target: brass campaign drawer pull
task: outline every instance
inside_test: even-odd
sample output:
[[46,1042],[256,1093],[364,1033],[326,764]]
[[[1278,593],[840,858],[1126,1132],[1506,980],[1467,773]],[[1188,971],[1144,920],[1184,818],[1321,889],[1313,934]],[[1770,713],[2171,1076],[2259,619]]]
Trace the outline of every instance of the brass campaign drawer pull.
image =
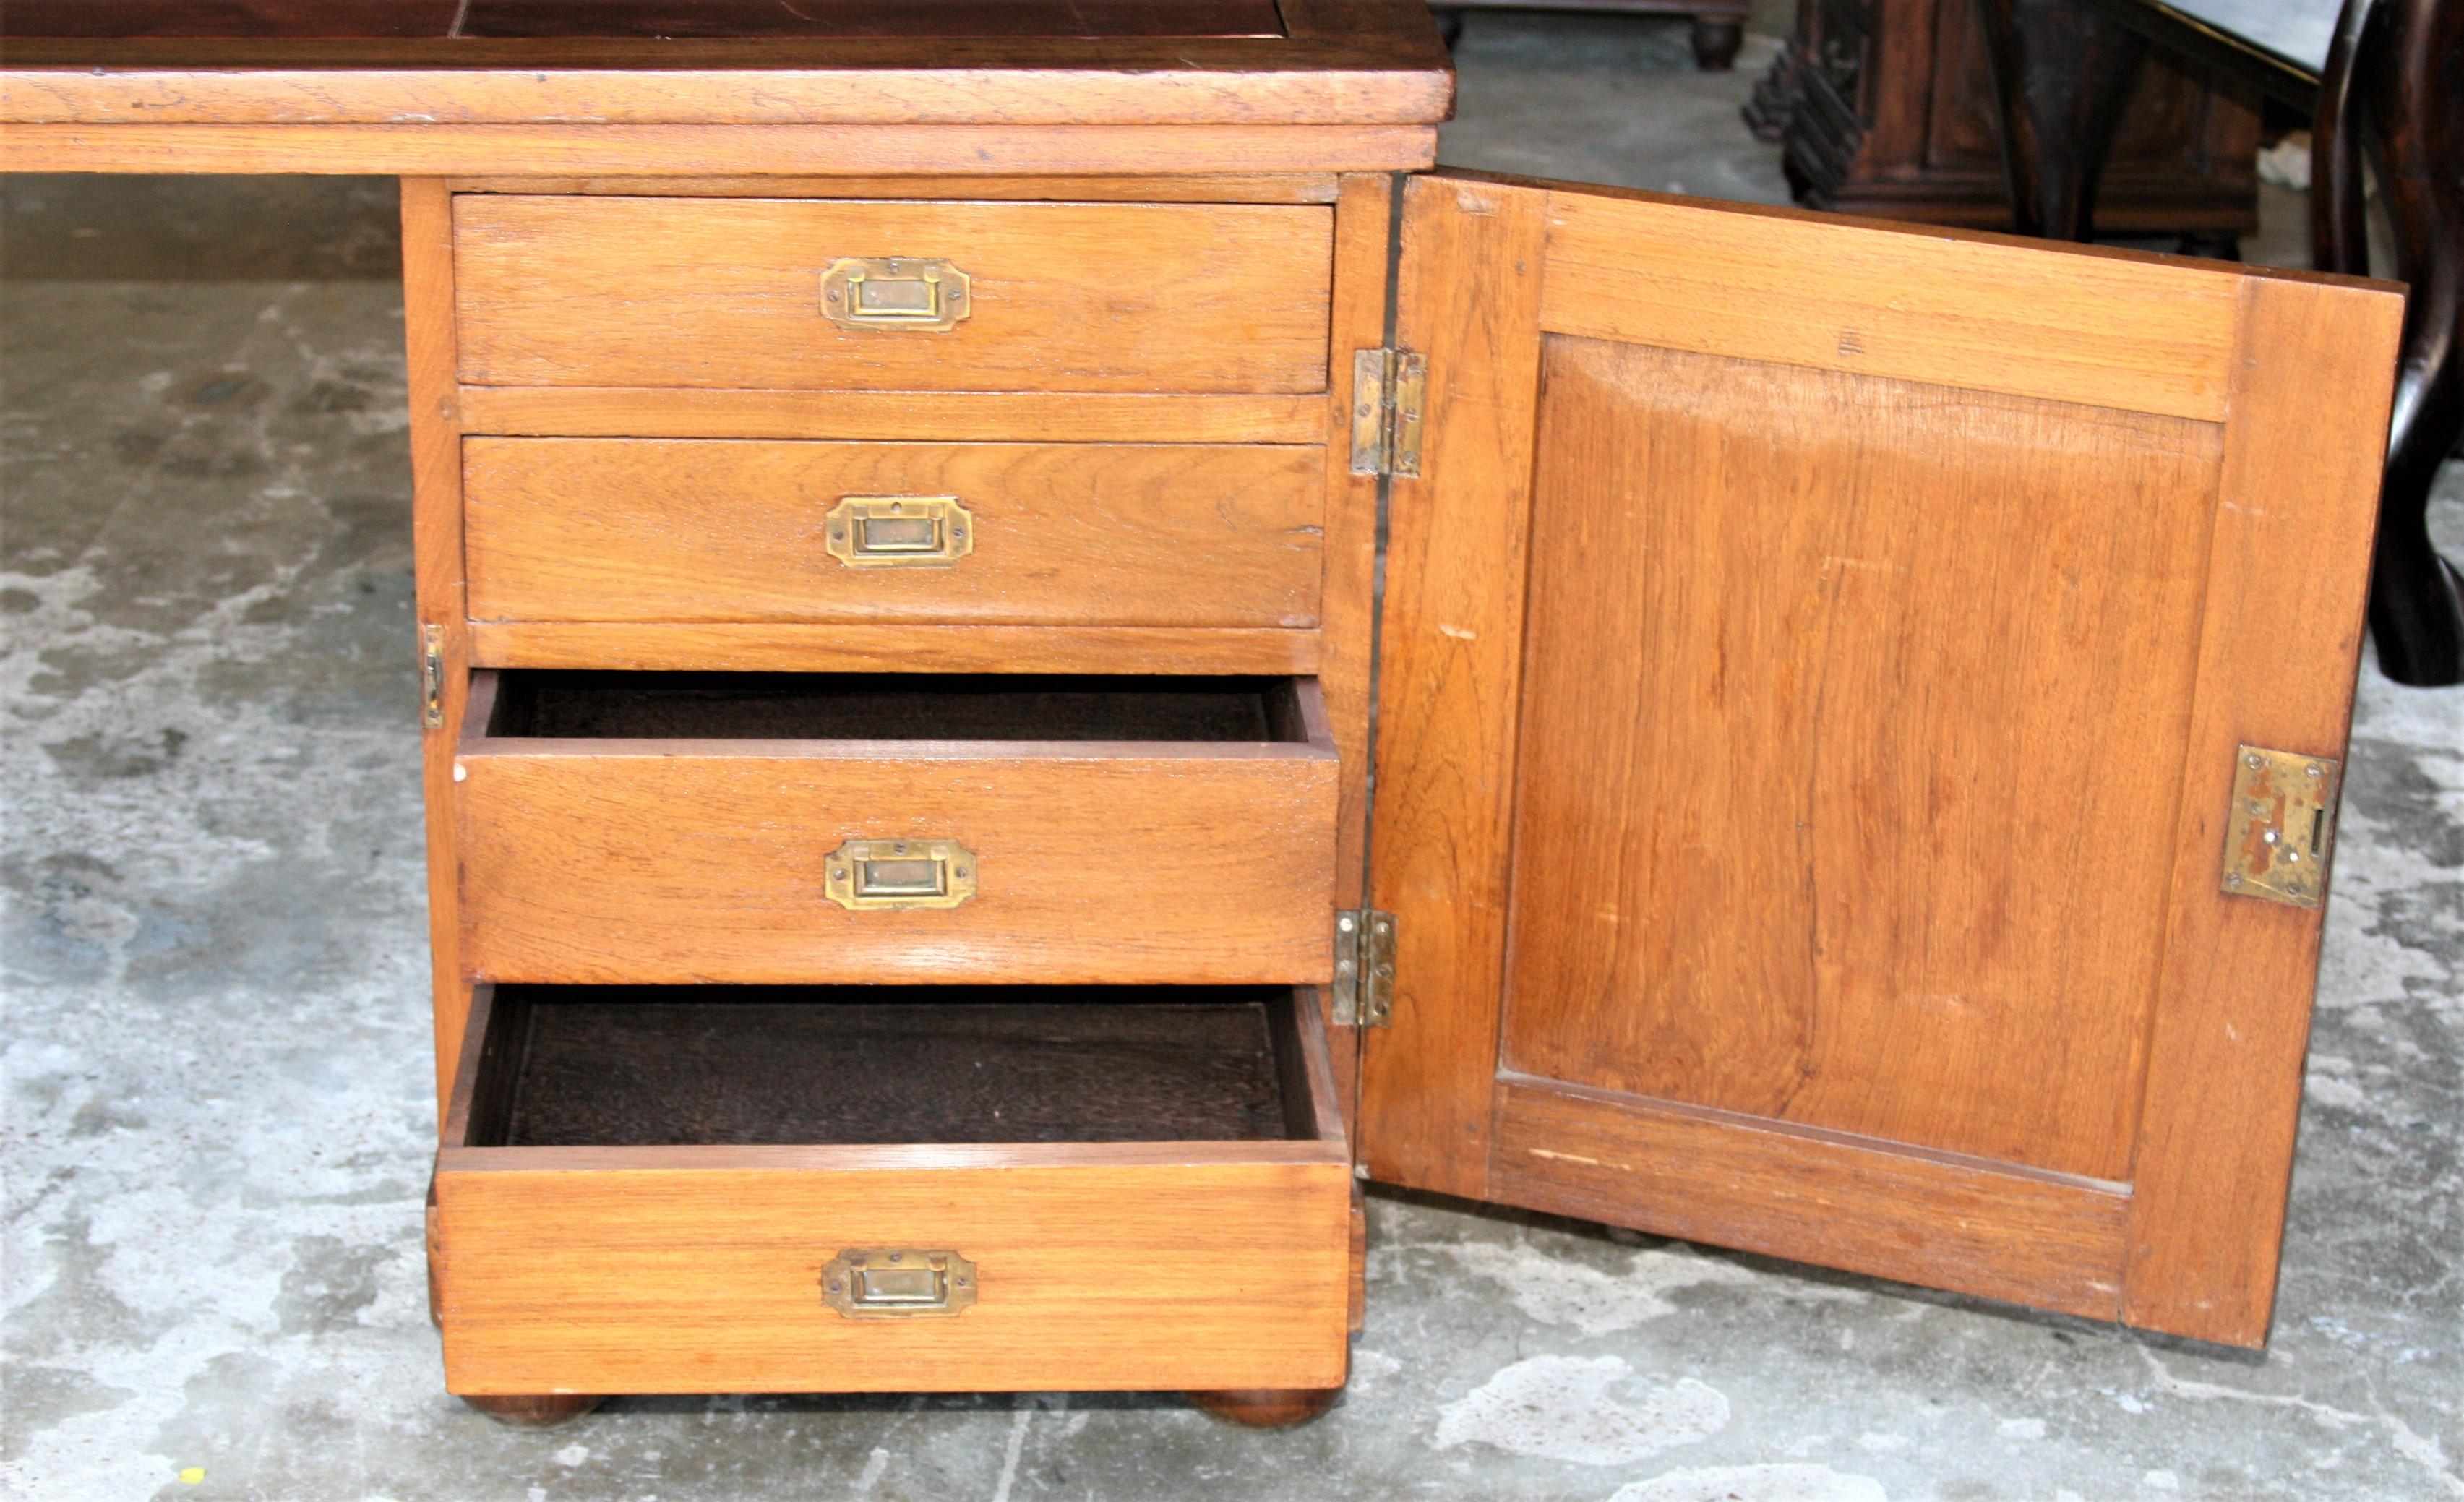
[[840,327],[867,330],[948,332],[972,313],[970,276],[945,259],[902,257],[873,258],[847,257],[836,260],[822,276],[822,313]]
[[824,1301],[848,1318],[895,1318],[957,1314],[974,1303],[977,1296],[977,1267],[954,1250],[868,1248],[844,1250],[824,1266],[821,1278]]
[[848,567],[950,567],[972,552],[975,539],[974,518],[955,496],[845,496],[825,518],[825,549]]
[[829,899],[852,911],[955,908],[973,897],[977,891],[977,862],[973,853],[950,839],[852,839],[840,846],[828,858],[825,890]]

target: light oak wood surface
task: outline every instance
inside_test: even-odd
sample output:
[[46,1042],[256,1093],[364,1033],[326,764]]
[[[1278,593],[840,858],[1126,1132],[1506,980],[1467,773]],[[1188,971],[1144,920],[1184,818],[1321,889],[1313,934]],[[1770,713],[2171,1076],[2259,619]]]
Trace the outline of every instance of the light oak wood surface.
[[[473,720],[453,762],[464,967],[473,980],[597,983],[946,982],[1127,983],[1322,983],[1330,978],[1337,757],[1312,683],[1298,684],[1307,740],[1259,742],[556,740],[491,737],[484,715],[496,682],[479,674]],[[951,839],[973,854],[978,895],[954,909],[849,911],[825,896],[826,857],[849,839]]]
[[[462,1090],[436,1178],[437,1290],[449,1389],[461,1394],[1339,1387],[1346,1374],[1352,1179],[1313,994],[1302,992],[1296,1045],[1318,1134],[1302,1139],[1211,1142],[505,1148],[470,1144],[471,1086]],[[821,1268],[840,1250],[864,1248],[948,1248],[977,1264],[979,1300],[952,1317],[849,1320],[823,1303]],[[477,1083],[481,1038],[474,1032],[461,1072]]]
[[[1322,206],[925,203],[459,195],[454,213],[460,369],[469,384],[1001,391],[1323,391],[1333,216]],[[822,317],[821,276],[839,258],[894,256],[946,259],[972,277],[972,314],[947,332],[838,327]]]
[[938,442],[1007,441],[1320,444],[1330,431],[1326,399],[1310,394],[1208,394],[752,390],[465,386],[460,389],[464,430],[468,433],[581,437],[777,438]]
[[460,959],[451,788],[452,756],[461,729],[472,648],[466,621],[459,412],[455,397],[451,198],[441,181],[406,178],[401,188],[411,467],[415,622],[400,645],[407,660],[418,662],[428,627],[439,632],[440,714],[434,725],[422,724],[422,762],[436,1088],[440,1130],[460,1049],[470,992]]
[[896,173],[959,174],[1330,172],[1426,167],[1435,158],[1436,131],[1421,125],[797,125],[12,123],[0,112],[0,170],[164,173],[209,172],[463,176],[544,175]]
[[1100,627],[849,623],[684,623],[473,622],[468,627],[473,666],[667,671],[1131,674],[1308,675],[1319,671],[1322,632],[1308,629]]
[[[1430,358],[1432,462],[1395,488],[1384,630],[1374,897],[1400,919],[1397,1025],[1365,1040],[1360,1137],[1373,1175],[2233,1343],[2265,1338],[2321,916],[2221,891],[2222,822],[2238,742],[2334,757],[2346,724],[2400,299],[2379,284],[1830,224],[1808,215],[1669,205],[1652,198],[1450,173],[1412,183],[1404,215],[1404,336]],[[1727,259],[1749,230],[1766,256],[1729,285]],[[1724,285],[1719,320],[1670,287]],[[1663,214],[1696,224],[1692,266]],[[1894,257],[1890,294],[1859,281]]]
[[[949,445],[471,438],[464,447],[469,607],[473,619],[571,621],[819,621],[1303,628],[1316,625],[1322,562],[1325,453],[1316,447],[1109,445]],[[918,567],[851,566],[828,550],[829,517],[845,496],[955,497],[966,510],[971,550],[943,565]]]

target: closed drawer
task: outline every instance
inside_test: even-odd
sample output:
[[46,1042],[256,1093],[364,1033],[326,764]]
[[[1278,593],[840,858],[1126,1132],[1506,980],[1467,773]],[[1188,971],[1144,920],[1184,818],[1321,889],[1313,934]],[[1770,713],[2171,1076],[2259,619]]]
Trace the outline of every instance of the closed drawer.
[[1350,1175],[1314,990],[1287,988],[793,987],[478,987],[436,1179],[435,1286],[450,1389],[465,1394],[1333,1387],[1346,1371]]
[[[1332,217],[1325,206],[1036,204],[683,199],[470,194],[454,200],[458,364],[463,381],[482,385],[1006,391],[1313,392],[1327,388]],[[867,324],[832,321],[849,306],[848,267],[895,259],[863,276]],[[954,325],[940,331],[925,304],[958,289],[965,277]]]
[[1322,568],[1323,450],[1312,446],[945,444],[593,439],[473,438],[463,448],[469,608],[474,619],[507,621],[833,621],[1306,628],[1316,623]]
[[475,980],[547,982],[1322,982],[1330,978],[1337,762],[1314,680],[985,677],[477,672],[454,768],[465,965]]

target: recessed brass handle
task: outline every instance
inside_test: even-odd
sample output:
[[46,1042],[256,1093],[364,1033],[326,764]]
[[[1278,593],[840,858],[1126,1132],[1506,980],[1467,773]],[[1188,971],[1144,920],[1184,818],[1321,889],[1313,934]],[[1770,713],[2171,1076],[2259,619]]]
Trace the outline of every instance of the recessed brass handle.
[[976,529],[974,518],[955,496],[845,496],[825,518],[825,549],[847,565],[857,567],[949,567],[973,551]]
[[875,258],[847,257],[836,260],[822,276],[822,312],[825,318],[845,328],[881,331],[947,332],[972,314],[971,277],[945,259],[896,257]]
[[845,1249],[824,1266],[821,1277],[824,1301],[849,1318],[891,1318],[957,1314],[977,1300],[977,1267],[954,1250],[897,1248]]
[[825,891],[829,899],[852,911],[956,908],[974,896],[978,889],[977,858],[962,846],[949,839],[910,838],[906,839],[849,839],[828,856]]

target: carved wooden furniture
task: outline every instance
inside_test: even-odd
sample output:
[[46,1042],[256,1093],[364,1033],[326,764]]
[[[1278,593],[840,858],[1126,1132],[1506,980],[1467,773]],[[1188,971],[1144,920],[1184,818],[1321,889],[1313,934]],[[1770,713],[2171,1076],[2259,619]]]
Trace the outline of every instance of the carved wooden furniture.
[[[1759,84],[1746,117],[1760,137],[1784,143],[1783,165],[1797,201],[1815,207],[1925,222],[2004,230],[2013,227],[1992,76],[1973,0],[1803,0],[1787,48]],[[2097,188],[2100,216],[2108,232],[2185,236],[2186,248],[2231,257],[2236,237],[2255,230],[2259,121],[2255,90],[2192,63],[2167,60],[2144,68],[2101,106],[2110,114],[2114,142]]]
[[1433,5],[1442,33],[1450,45],[1460,37],[1464,11],[1477,9],[1687,15],[1691,20],[1690,43],[1699,68],[1704,71],[1730,70],[1743,42],[1744,27],[1750,7],[1743,0],[1479,0],[1475,5]]
[[2464,682],[2464,576],[2431,545],[2425,519],[2433,476],[2464,436],[2464,7],[2448,0],[2351,0],[2341,9],[2322,0],[1980,0],[1994,23],[2014,195],[2027,232],[2085,240],[2097,196],[2092,186],[2110,150],[2098,112],[2074,101],[2121,87],[2152,41],[2157,54],[2196,58],[2314,117],[2312,234],[2315,265],[2359,275],[2368,271],[2362,160],[2375,159],[2395,242],[2395,276],[2410,286],[2368,615],[2382,669],[2399,682],[2428,686]]
[[[613,3],[551,37],[11,39],[1,143],[9,167],[402,171],[440,1107],[429,1249],[449,1388],[514,1422],[555,1422],[615,1391],[1180,1388],[1248,1423],[1305,1419],[1342,1384],[1358,1285],[1354,1171],[2224,1341],[2259,1342],[2269,1314],[2399,301],[2383,287],[1458,172],[1422,174],[1450,79],[1419,5],[1191,2],[1134,14],[1259,33],[1170,37],[1033,34],[967,36],[971,5],[908,6],[949,35],[662,41],[625,34]],[[467,22],[537,26],[539,10],[473,0]],[[264,24],[350,11],[267,4],[232,10]]]

